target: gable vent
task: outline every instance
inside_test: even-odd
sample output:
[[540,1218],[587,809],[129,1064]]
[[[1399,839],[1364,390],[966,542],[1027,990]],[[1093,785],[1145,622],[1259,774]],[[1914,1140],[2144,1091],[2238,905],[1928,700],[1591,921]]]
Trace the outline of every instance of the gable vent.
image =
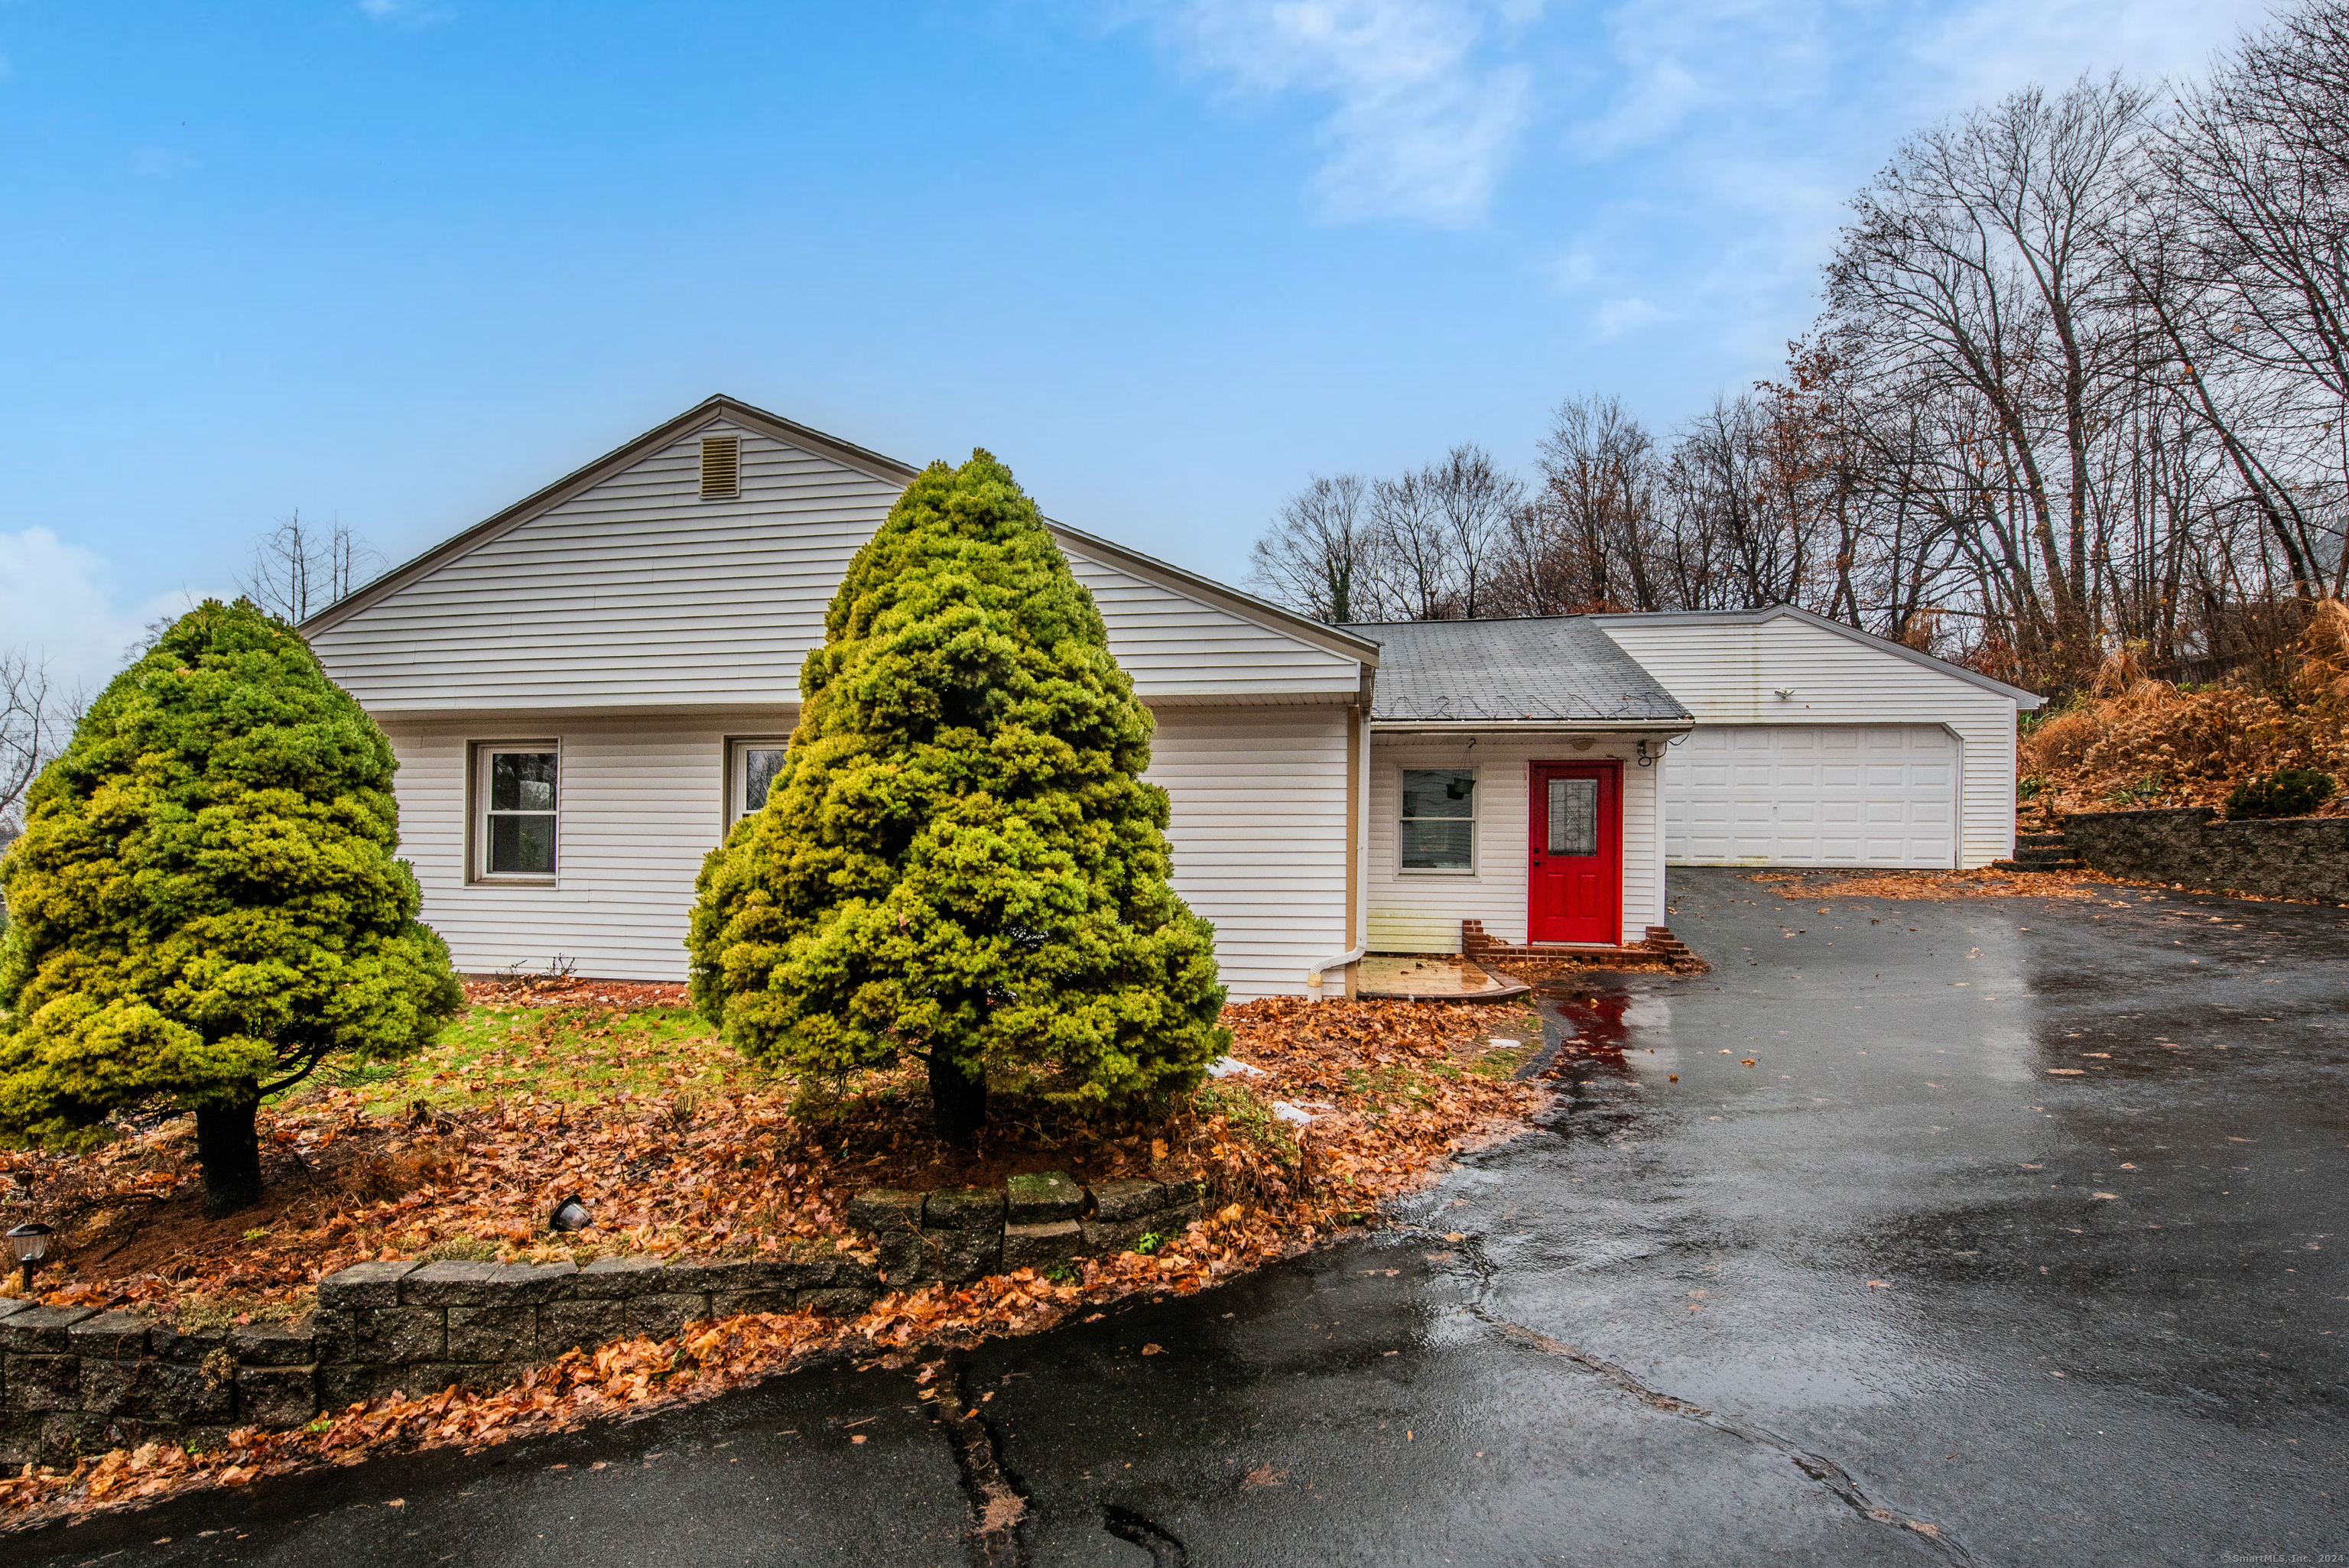
[[706,437],[701,440],[700,494],[703,499],[735,498],[739,493],[740,437],[729,435]]

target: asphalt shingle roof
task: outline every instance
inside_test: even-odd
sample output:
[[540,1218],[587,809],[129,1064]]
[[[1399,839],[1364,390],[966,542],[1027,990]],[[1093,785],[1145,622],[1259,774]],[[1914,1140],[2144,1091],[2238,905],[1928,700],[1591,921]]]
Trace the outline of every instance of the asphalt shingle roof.
[[1568,617],[1350,624],[1340,628],[1381,645],[1371,717],[1393,721],[1666,721],[1689,718],[1688,711],[1645,669],[1587,617]]

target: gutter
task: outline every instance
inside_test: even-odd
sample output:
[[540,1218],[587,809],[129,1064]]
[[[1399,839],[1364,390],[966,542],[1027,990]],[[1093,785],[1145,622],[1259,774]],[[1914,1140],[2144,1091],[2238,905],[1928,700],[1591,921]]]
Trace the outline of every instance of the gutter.
[[1381,734],[1416,733],[1443,734],[1480,732],[1499,733],[1585,733],[1598,734],[1679,733],[1692,729],[1697,722],[1692,717],[1664,719],[1385,719],[1373,721],[1371,728]]

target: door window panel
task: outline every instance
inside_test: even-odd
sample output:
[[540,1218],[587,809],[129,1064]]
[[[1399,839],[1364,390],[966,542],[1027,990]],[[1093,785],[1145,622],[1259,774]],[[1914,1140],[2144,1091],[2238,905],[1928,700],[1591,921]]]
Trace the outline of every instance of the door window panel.
[[1599,853],[1598,814],[1599,781],[1595,779],[1553,778],[1547,781],[1547,843],[1550,855],[1565,857],[1594,857]]

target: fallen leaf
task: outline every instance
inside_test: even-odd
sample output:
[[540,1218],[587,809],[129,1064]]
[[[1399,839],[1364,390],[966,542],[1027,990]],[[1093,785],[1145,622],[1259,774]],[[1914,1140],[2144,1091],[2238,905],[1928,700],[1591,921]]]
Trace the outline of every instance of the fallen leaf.
[[1142,1348],[1140,1354],[1145,1357],[1155,1356],[1163,1353],[1162,1346],[1154,1343],[1147,1343]]
[[864,1445],[869,1440],[866,1434],[853,1434],[850,1439],[853,1445]]
[[1891,1288],[1889,1282],[1879,1279],[1872,1279],[1867,1282],[1868,1287],[1872,1289],[1882,1288]]
[[2063,1068],[2046,1069],[2051,1075],[2063,1076],[2084,1076],[2085,1069]]

